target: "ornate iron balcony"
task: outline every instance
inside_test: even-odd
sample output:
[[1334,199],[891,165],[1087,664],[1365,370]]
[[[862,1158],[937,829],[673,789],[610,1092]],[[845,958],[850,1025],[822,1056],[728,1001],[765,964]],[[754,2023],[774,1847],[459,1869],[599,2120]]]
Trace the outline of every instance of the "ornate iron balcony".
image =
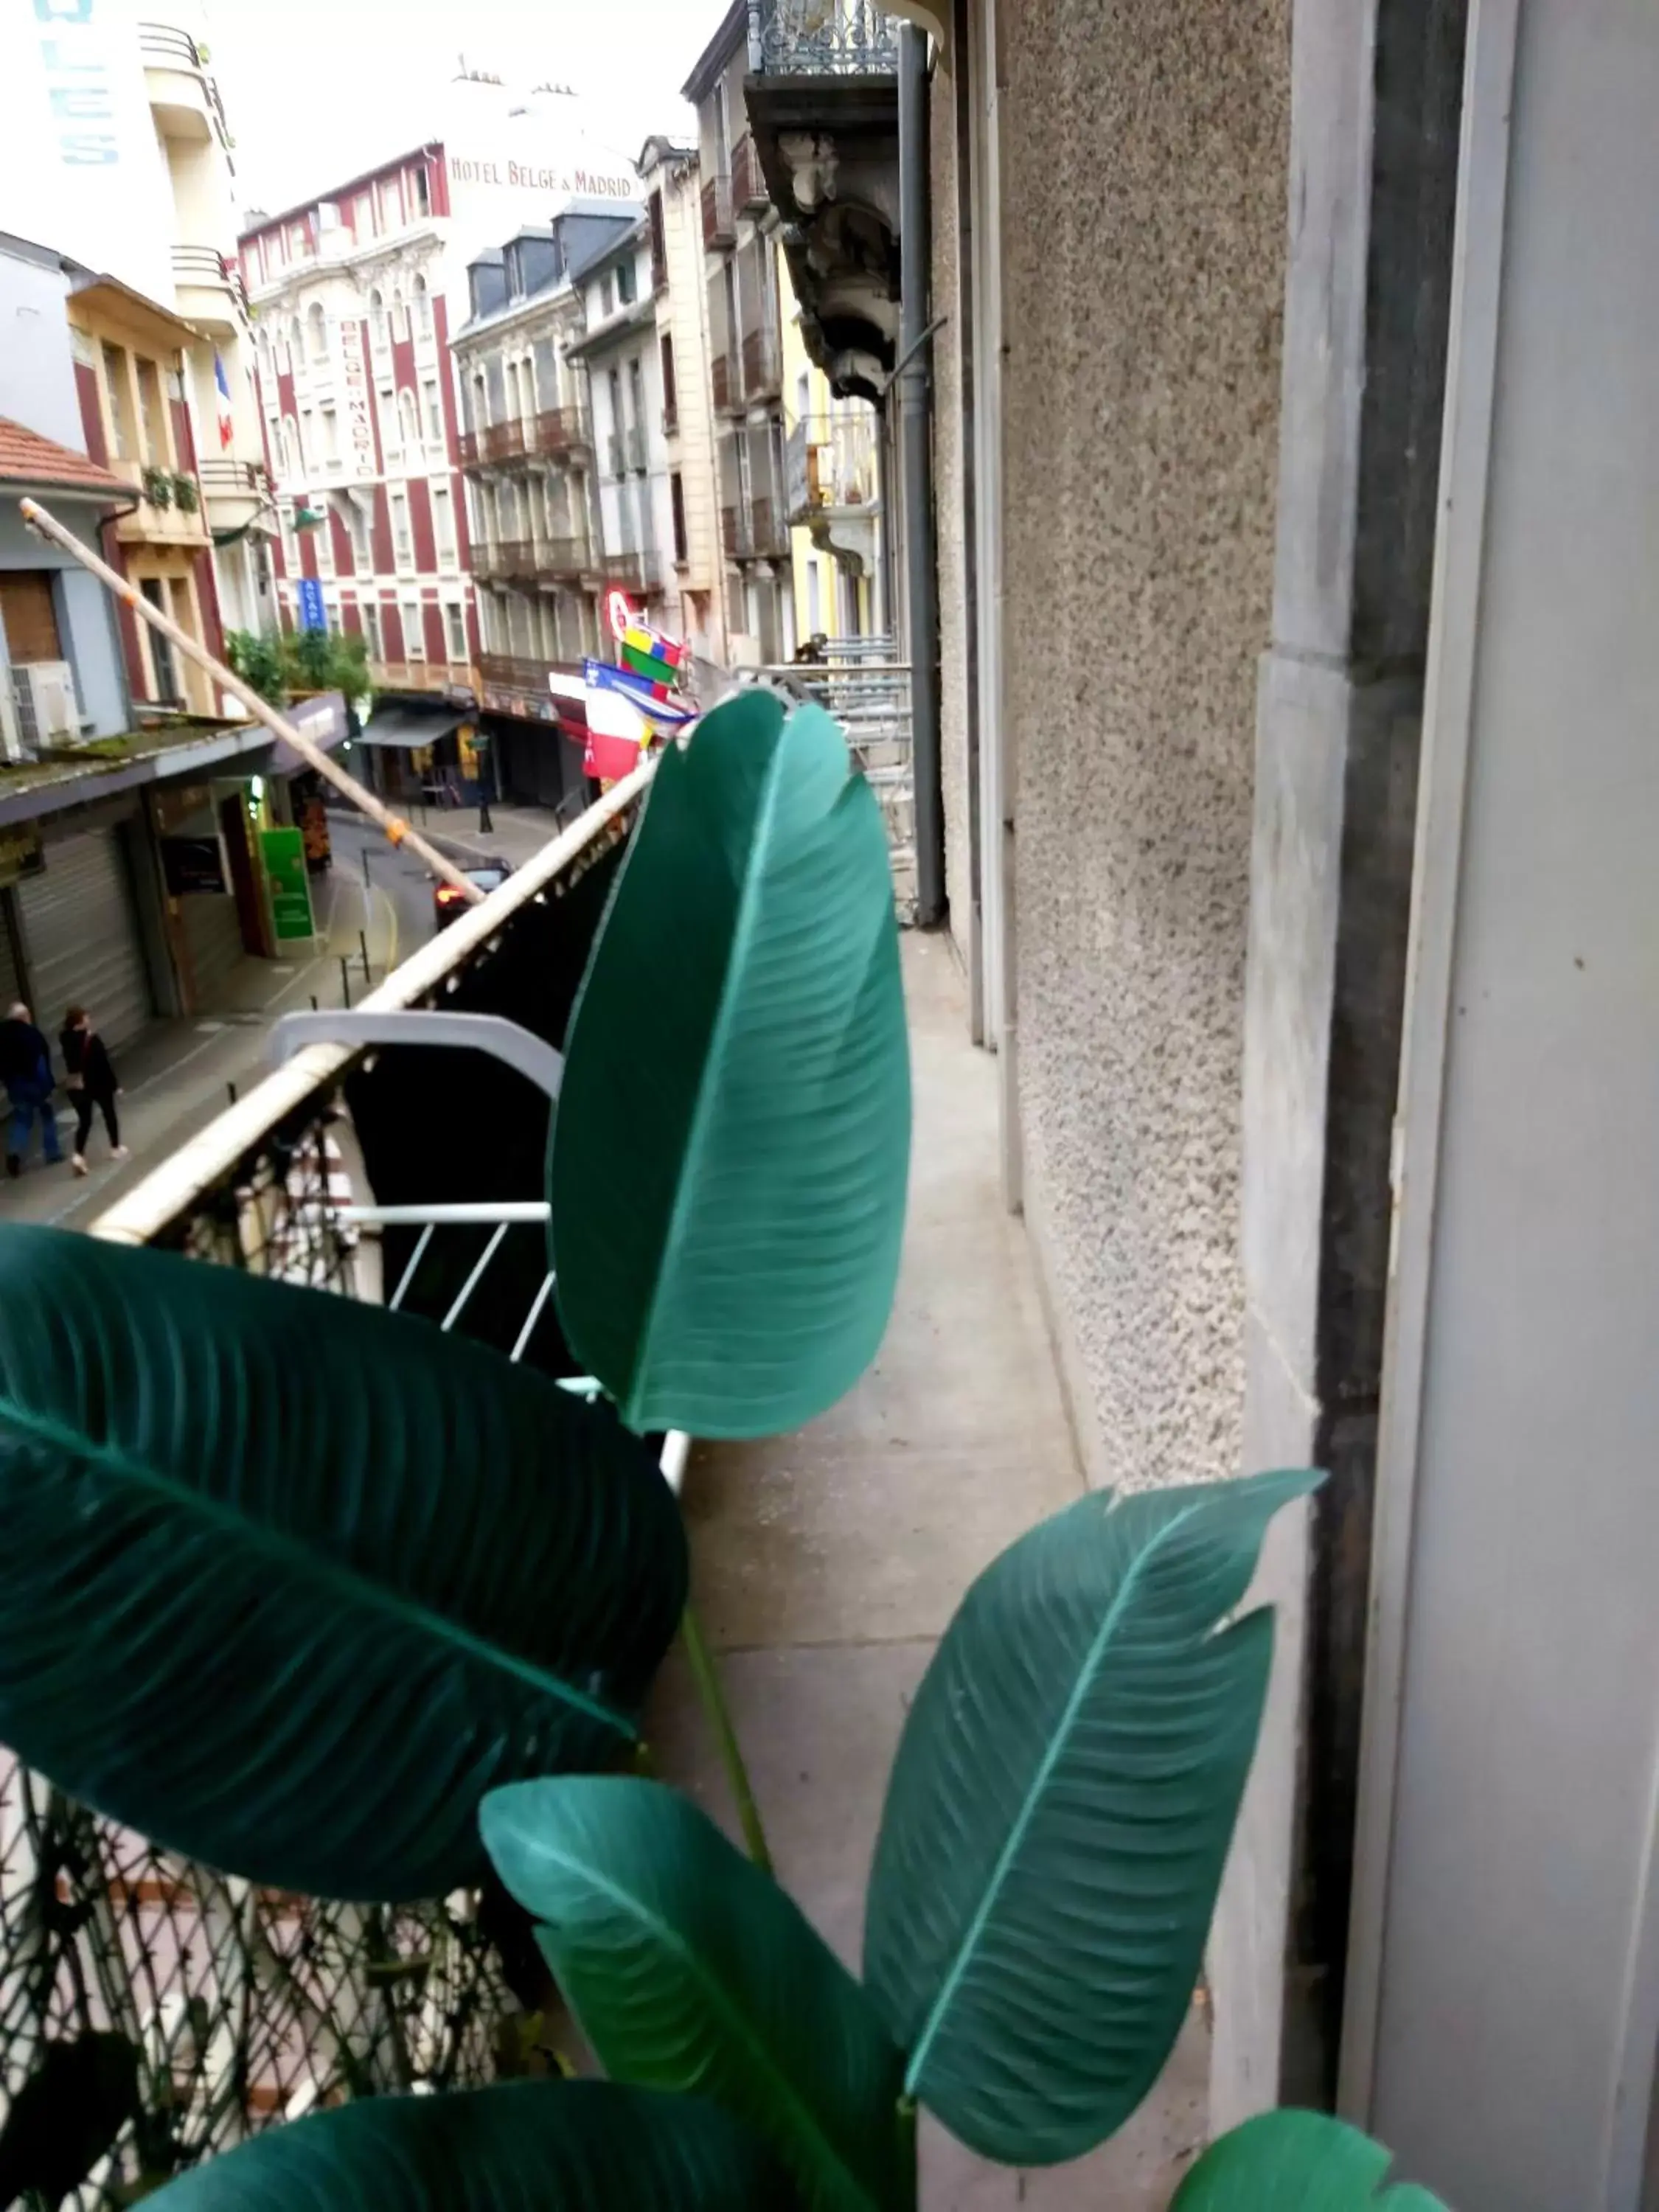
[[756,0],[750,21],[757,12],[762,75],[893,75],[897,70],[897,36],[896,22],[871,0]]

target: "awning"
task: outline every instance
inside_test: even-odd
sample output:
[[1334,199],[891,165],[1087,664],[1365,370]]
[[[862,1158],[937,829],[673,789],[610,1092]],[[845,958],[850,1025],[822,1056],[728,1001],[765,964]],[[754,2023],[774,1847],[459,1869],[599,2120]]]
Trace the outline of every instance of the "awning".
[[428,714],[399,708],[390,708],[375,712],[356,741],[359,744],[410,750],[427,748],[456,730],[470,716],[459,710]]

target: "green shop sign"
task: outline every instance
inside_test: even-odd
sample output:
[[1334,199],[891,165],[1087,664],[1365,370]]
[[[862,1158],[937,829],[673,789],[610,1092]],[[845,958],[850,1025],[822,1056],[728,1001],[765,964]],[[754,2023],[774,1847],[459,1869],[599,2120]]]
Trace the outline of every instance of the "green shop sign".
[[260,844],[269,889],[274,933],[279,942],[310,938],[315,933],[302,832],[299,828],[284,826],[261,830]]

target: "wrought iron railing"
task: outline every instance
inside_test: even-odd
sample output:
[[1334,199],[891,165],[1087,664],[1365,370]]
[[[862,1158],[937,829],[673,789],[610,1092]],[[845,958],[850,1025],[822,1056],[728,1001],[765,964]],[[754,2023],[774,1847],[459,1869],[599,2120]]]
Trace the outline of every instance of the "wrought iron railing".
[[461,433],[457,442],[461,466],[469,467],[526,458],[558,458],[580,451],[590,444],[590,433],[585,412],[577,407],[559,407]]
[[758,327],[745,332],[742,343],[743,385],[746,401],[776,397],[781,388],[781,362],[780,344],[775,331]]
[[897,70],[897,30],[894,19],[873,0],[757,0],[760,73],[777,75],[892,75]]
[[730,175],[717,173],[708,178],[702,185],[701,200],[704,246],[713,249],[735,241],[735,228]]
[[580,536],[536,537],[531,538],[475,544],[472,551],[472,573],[484,581],[544,579],[556,581],[574,581],[583,574],[590,559],[587,540]]
[[788,552],[788,527],[781,501],[768,495],[750,500],[750,550],[757,557],[780,557]]
[[746,132],[738,139],[732,150],[731,192],[734,212],[750,213],[763,210],[769,203],[769,192],[753,138]]
[[[0,1753],[0,2124],[49,2046],[94,2031],[122,2036],[137,2063],[138,2110],[107,2156],[62,2201],[85,2212],[116,2212],[166,2179],[270,2124],[349,2097],[479,2084],[512,2069],[518,2014],[481,1899],[468,1892],[391,1909],[326,1903],[266,1891],[179,1857],[71,1802]],[[423,1314],[558,1373],[562,1344],[546,1295],[545,1203],[403,1208],[378,1201],[403,1170],[398,1132],[410,1125],[407,1090],[422,1055],[313,1042],[220,1117],[95,1224],[94,1234]],[[365,1006],[502,1012],[559,1036],[644,781],[637,775],[387,979]],[[496,1191],[517,1172],[539,1191],[545,1132],[520,1079],[503,1070],[507,1087],[490,1100],[491,1146],[456,1146],[447,1170]],[[423,1135],[411,1155],[429,1180],[434,1153]],[[511,1003],[533,975],[538,1004]]]

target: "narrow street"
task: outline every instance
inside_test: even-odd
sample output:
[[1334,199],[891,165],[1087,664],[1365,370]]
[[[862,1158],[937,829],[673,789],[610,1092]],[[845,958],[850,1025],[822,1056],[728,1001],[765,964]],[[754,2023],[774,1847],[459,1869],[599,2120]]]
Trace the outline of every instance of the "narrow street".
[[0,1185],[0,1219],[83,1228],[266,1072],[269,1030],[284,1013],[311,1006],[355,1004],[432,933],[432,883],[422,865],[392,850],[378,830],[338,815],[331,820],[334,866],[315,887],[319,951],[301,960],[245,960],[228,980],[223,1006],[204,1015],[157,1023],[118,1054],[120,1128],[131,1156],[112,1162],[100,1124],[88,1142],[88,1176],[76,1177],[68,1163],[75,1122],[66,1091],[58,1093],[59,1135],[66,1156],[61,1168],[43,1165],[37,1138],[21,1180]]

